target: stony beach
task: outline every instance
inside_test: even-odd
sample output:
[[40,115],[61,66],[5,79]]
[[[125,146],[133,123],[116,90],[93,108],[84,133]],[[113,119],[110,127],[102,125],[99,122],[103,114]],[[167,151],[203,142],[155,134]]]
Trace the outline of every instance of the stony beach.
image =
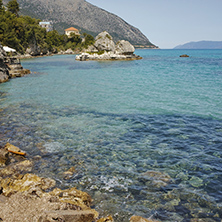
[[[88,193],[78,190],[74,187],[69,189],[62,190],[56,187],[56,181],[50,178],[44,178],[32,173],[31,174],[35,159],[42,158],[39,156],[31,156],[27,154],[14,145],[7,143],[4,147],[0,147],[0,220],[3,221],[13,222],[17,221],[30,222],[30,221],[37,222],[61,221],[68,222],[112,222],[114,221],[111,215],[100,218],[98,212],[91,208],[93,200]],[[155,221],[136,216],[132,216],[129,222],[144,222]],[[73,169],[70,169],[63,174],[73,174]]]

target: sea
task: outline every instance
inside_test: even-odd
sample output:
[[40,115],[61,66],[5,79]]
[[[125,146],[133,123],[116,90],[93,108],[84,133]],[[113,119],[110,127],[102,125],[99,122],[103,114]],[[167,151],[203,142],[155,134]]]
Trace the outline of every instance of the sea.
[[[92,207],[99,212],[101,216],[112,215],[116,222],[127,222],[132,215],[136,215],[160,221],[201,221],[221,221],[222,215],[222,50],[160,50],[136,49],[135,54],[142,56],[143,60],[125,61],[75,61],[75,55],[59,55],[22,60],[23,67],[31,70],[31,74],[21,78],[16,78],[0,85],[0,146],[9,142],[27,152],[29,158],[33,158],[34,164],[33,172],[40,176],[53,178],[57,182],[56,186],[62,189],[75,187],[90,194],[93,199]],[[188,54],[187,59],[179,56],[183,54]],[[73,173],[67,174],[68,169]]]

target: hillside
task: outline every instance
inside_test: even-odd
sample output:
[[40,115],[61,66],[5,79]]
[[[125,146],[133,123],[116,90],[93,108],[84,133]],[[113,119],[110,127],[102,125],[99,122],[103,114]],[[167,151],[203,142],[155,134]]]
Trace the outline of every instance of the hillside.
[[197,42],[191,42],[181,45],[175,47],[174,49],[222,49],[222,41],[199,41]]
[[[142,45],[148,47],[155,47],[140,30],[132,26],[119,17],[93,5],[84,0],[21,0],[17,0],[20,5],[20,10],[22,14],[31,16],[37,18],[49,20],[52,20],[56,29],[61,33],[66,28],[73,26],[79,29],[83,32],[87,32],[95,37],[99,33],[105,30],[111,34],[116,42],[117,40],[124,39],[130,41],[134,45]],[[4,0],[4,4],[8,2],[8,0]]]

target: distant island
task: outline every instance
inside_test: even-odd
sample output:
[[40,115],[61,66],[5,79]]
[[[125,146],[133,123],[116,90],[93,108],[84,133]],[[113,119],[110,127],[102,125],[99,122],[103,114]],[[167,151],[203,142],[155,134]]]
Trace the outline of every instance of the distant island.
[[174,49],[222,49],[222,41],[199,41],[197,42],[191,42],[181,45],[176,46]]

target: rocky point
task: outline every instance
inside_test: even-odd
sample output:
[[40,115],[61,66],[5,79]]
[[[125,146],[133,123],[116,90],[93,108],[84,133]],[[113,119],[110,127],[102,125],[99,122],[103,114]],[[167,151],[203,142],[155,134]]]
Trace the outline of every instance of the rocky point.
[[112,37],[108,32],[104,31],[97,35],[95,39],[95,43],[87,48],[82,54],[76,56],[76,60],[84,61],[89,60],[132,60],[141,59],[143,58],[139,56],[134,54],[135,49],[133,45],[128,42],[129,41],[121,40],[119,41],[115,44]]

